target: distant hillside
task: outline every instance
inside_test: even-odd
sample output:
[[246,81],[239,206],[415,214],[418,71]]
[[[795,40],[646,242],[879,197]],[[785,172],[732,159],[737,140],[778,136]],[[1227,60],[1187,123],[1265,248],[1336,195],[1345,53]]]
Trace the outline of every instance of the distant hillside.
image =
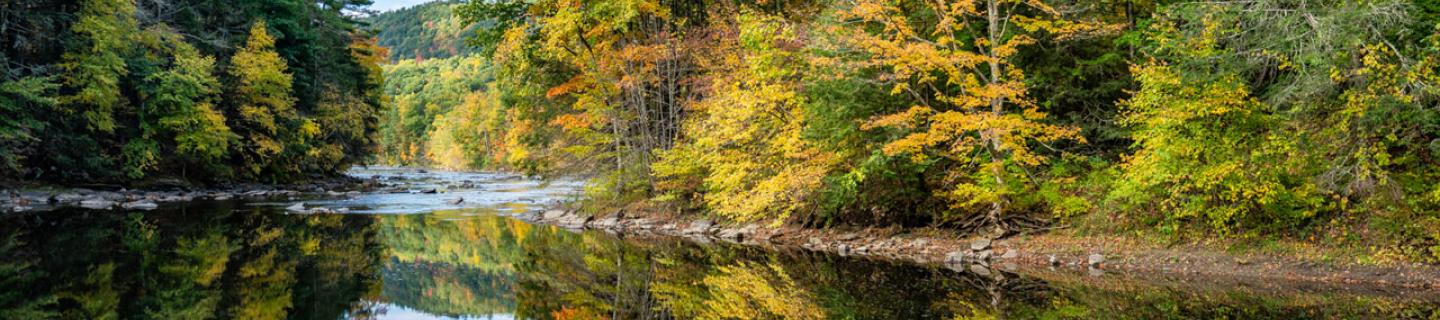
[[467,24],[452,14],[453,10],[461,4],[457,1],[438,1],[383,13],[363,20],[372,24],[373,28],[378,30],[379,45],[390,48],[390,60],[444,58],[479,51],[465,45],[465,39],[474,34],[475,24]]

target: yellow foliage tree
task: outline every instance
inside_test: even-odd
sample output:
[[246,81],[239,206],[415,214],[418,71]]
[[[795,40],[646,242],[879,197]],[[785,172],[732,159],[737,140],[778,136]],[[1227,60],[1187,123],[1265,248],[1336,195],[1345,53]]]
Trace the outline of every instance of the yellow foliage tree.
[[[1045,123],[1046,115],[1027,93],[1024,73],[1012,60],[1022,47],[1035,43],[1038,35],[1048,35],[1060,40],[1114,30],[1114,26],[1065,20],[1057,9],[1040,1],[998,0],[974,1],[936,1],[904,7],[894,1],[861,0],[841,12],[841,17],[862,23],[848,24],[853,30],[846,42],[867,52],[872,58],[864,64],[887,69],[893,94],[909,94],[919,103],[905,111],[872,119],[865,127],[869,129],[887,127],[905,130],[909,134],[884,146],[884,151],[889,155],[908,154],[918,161],[934,155],[958,162],[964,169],[952,171],[945,179],[954,186],[941,192],[961,213],[989,207],[985,215],[970,215],[962,223],[969,226],[990,225],[1004,226],[1003,215],[1010,196],[1028,183],[1019,178],[1029,168],[1043,164],[1048,158],[1034,148],[1064,140],[1084,142],[1077,128]],[[935,17],[918,18],[915,9]],[[965,217],[947,217],[940,222],[953,222]]]
[[[777,48],[777,44],[799,41],[794,27],[778,17],[747,12],[739,15],[738,26],[717,26],[716,29],[738,29],[713,49],[722,52],[701,65],[710,70],[713,83],[707,98],[692,105],[696,114],[684,127],[689,138],[679,146],[661,154],[661,160],[654,165],[654,173],[663,178],[660,187],[671,190],[688,190],[696,186],[685,186],[682,181],[698,175],[703,182],[703,202],[713,211],[736,221],[751,221],[768,217],[778,224],[809,202],[806,198],[821,187],[822,180],[839,160],[832,152],[822,150],[801,137],[806,121],[805,100],[800,91],[800,79],[804,56],[792,49]],[[730,21],[720,21],[716,24],[730,24]]]

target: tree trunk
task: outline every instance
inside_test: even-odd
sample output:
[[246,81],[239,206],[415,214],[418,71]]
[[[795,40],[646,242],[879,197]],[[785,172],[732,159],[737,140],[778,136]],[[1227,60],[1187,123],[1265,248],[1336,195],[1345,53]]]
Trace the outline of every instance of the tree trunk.
[[[989,44],[986,54],[989,58],[990,75],[989,79],[990,85],[999,85],[1003,79],[1002,69],[994,48],[999,45],[1000,37],[1000,22],[997,0],[987,0],[987,7]],[[987,129],[985,136],[989,140],[991,157],[992,172],[997,188],[1004,188],[1003,167],[1003,151],[998,134],[994,129]],[[1006,200],[1002,194],[993,202],[986,218],[987,222],[992,223],[999,229]],[[990,99],[991,114],[997,119],[1003,115],[1004,97],[995,97]]]

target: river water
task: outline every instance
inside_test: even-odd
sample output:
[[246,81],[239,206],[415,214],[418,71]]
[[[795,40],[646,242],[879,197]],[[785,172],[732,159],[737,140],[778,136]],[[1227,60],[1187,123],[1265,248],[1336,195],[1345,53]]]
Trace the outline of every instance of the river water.
[[[1387,290],[1346,290],[1327,287],[1279,286],[1236,279],[1205,281],[1128,275],[1039,270],[984,275],[936,266],[841,256],[783,248],[766,248],[653,236],[625,237],[590,231],[579,232],[528,223],[507,217],[575,197],[581,183],[569,181],[543,183],[501,174],[418,172],[410,169],[382,168],[351,171],[353,175],[378,178],[417,192],[366,194],[346,199],[279,199],[268,202],[197,202],[144,212],[66,210],[0,216],[0,319],[717,319],[1216,319],[1440,319],[1440,297]],[[347,214],[288,214],[284,208],[303,201],[307,207],[346,208]]]

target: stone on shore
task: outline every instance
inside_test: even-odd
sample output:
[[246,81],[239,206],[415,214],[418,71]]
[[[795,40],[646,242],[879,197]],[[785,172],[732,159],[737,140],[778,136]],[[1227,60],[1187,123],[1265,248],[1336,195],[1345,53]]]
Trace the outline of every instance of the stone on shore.
[[1009,249],[999,258],[1004,259],[1013,259],[1018,257],[1020,252],[1016,249]]
[[970,249],[974,251],[980,251],[989,248],[991,244],[991,240],[987,238],[983,238],[978,240],[973,241],[970,245]]
[[697,220],[691,223],[689,227],[682,231],[685,234],[705,234],[710,232],[710,229],[715,225],[712,221],[704,219],[700,219],[702,220]]
[[79,202],[80,207],[88,209],[99,210],[112,209],[116,204],[117,202],[99,198],[94,198]]
[[141,200],[137,201],[127,202],[121,205],[123,209],[132,210],[153,210],[158,208],[158,204],[152,201],[146,200]]
[[285,208],[285,210],[290,212],[297,213],[303,213],[307,212],[307,211],[303,202],[299,202]]
[[965,260],[967,253],[960,251],[953,251],[946,254],[945,263],[950,264],[956,264],[961,263]]
[[1099,267],[1105,261],[1105,257],[1100,254],[1092,254],[1088,256],[1088,264],[1093,267]]

